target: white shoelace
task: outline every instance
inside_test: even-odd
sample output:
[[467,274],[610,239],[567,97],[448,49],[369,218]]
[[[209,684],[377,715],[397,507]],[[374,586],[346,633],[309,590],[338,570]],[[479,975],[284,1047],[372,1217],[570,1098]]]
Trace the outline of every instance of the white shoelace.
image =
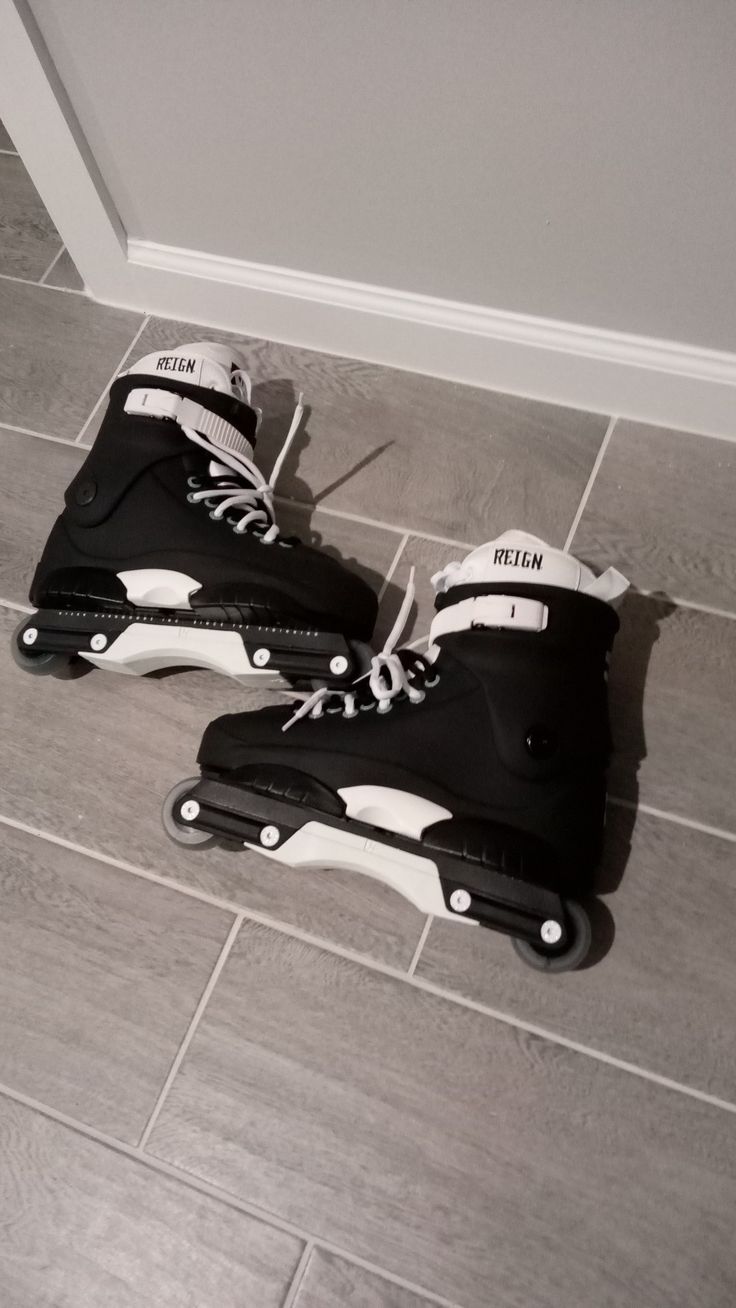
[[[235,489],[231,486],[199,490],[190,495],[193,503],[218,497],[220,502],[211,514],[215,519],[222,519],[228,510],[233,509],[243,515],[233,526],[236,533],[242,534],[251,526],[264,523],[267,527],[261,538],[266,545],[277,541],[280,532],[275,520],[273,500],[278,478],[304,413],[303,396],[300,392],[289,430],[273,466],[268,482],[255,463],[245,455],[218,447],[192,428],[184,426],[182,430],[189,439],[207,451],[217,463],[228,466],[240,478],[247,480],[252,485]],[[234,372],[232,381],[238,397],[250,404],[250,384],[244,373]]]
[[411,684],[409,672],[402,662],[399,654],[394,650],[409,617],[415,593],[414,576],[416,570],[412,567],[403,601],[394,624],[381,651],[372,658],[370,671],[355,682],[350,690],[344,691],[322,686],[304,700],[281,729],[285,731],[298,720],[308,715],[315,720],[323,715],[326,698],[335,697],[343,700],[342,714],[346,718],[357,717],[359,710],[356,688],[366,681],[380,713],[390,710],[392,700],[403,691],[413,703],[419,703],[425,698],[425,691]]

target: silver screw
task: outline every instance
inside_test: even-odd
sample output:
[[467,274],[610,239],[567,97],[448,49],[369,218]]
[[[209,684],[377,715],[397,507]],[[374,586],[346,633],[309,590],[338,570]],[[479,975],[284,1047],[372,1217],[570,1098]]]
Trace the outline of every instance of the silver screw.
[[104,650],[108,643],[108,639],[102,632],[97,634],[93,635],[90,641],[90,649],[96,652],[100,652]]
[[181,819],[187,822],[192,822],[197,818],[200,812],[200,804],[195,800],[191,799],[184,802],[180,808],[180,815]]
[[467,890],[463,889],[457,889],[450,895],[450,904],[453,910],[459,913],[463,913],[467,912],[471,905],[471,896]]
[[30,627],[25,630],[22,637],[23,643],[26,645],[30,645],[34,644],[38,636],[38,629]]
[[271,657],[270,652],[267,648],[259,648],[254,652],[252,660],[255,667],[263,667],[267,665]]
[[329,668],[332,674],[338,676],[342,675],[348,670],[349,664],[348,659],[343,655],[336,655],[330,661]]
[[540,934],[543,941],[549,945],[555,945],[561,940],[563,932],[561,924],[552,918],[544,922],[540,929]]
[[280,838],[280,830],[274,825],[267,825],[260,831],[259,838],[261,844],[265,847],[270,848],[276,845]]

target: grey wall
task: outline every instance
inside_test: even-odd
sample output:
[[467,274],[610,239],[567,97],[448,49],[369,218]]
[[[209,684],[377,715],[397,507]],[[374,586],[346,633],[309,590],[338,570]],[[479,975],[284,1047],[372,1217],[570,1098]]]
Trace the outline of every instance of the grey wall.
[[736,75],[736,5],[730,0],[217,0],[31,0],[34,11],[129,234],[165,243],[547,317],[736,350]]

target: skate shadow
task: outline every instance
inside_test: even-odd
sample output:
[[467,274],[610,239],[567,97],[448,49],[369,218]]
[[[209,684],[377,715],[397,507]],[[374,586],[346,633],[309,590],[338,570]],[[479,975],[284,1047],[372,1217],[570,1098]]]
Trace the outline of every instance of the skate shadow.
[[603,854],[593,887],[593,897],[586,903],[593,931],[593,944],[581,970],[595,965],[610,951],[615,935],[615,922],[611,910],[598,896],[612,894],[620,886],[630,857],[639,801],[639,769],[647,754],[644,718],[644,695],[653,648],[659,636],[660,625],[676,609],[669,597],[661,593],[646,596],[630,591],[623,599],[619,612],[621,627],[616,639],[610,661],[609,684],[609,708],[614,751],[608,779],[608,800]]
[[[378,595],[384,580],[381,570],[367,566],[364,559],[335,544],[334,539],[325,539],[326,519],[315,525],[313,519],[323,500],[331,493],[351,480],[386,451],[394,442],[388,441],[370,450],[350,469],[316,494],[299,472],[300,459],[312,440],[309,429],[312,407],[305,403],[302,421],[291,446],[278,481],[276,500],[278,523],[284,534],[298,536],[304,543],[320,550],[363,577]],[[285,377],[253,384],[253,404],[262,410],[262,420],[257,439],[257,462],[265,476],[269,475],[290,426],[298,396],[293,381]],[[349,539],[354,533],[358,547],[361,533],[367,529],[357,522],[352,531],[350,519],[334,520],[335,525],[341,528],[340,535]],[[389,605],[393,600],[392,589],[396,591],[396,609],[401,601],[401,593],[397,587],[388,587]]]

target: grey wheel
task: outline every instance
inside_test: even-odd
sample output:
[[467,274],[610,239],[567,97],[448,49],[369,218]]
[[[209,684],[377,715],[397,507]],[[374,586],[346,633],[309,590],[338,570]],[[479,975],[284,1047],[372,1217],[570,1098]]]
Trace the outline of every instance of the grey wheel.
[[11,653],[15,664],[25,672],[38,676],[52,675],[67,678],[74,675],[71,669],[71,662],[68,655],[47,651],[34,651],[33,645],[27,646],[22,643],[22,633],[33,624],[26,617],[16,628],[11,638]]
[[540,940],[539,946],[518,938],[512,938],[513,949],[525,964],[536,970],[557,973],[574,970],[579,967],[587,956],[592,942],[592,932],[589,915],[583,907],[575,901],[570,901],[564,903],[567,933],[567,939],[563,948],[545,947]]
[[216,844],[217,838],[209,832],[198,830],[195,825],[185,822],[180,815],[181,804],[199,783],[199,778],[195,777],[180,781],[167,794],[162,807],[162,823],[167,835],[177,844],[190,847],[195,846],[201,848],[210,847]]

